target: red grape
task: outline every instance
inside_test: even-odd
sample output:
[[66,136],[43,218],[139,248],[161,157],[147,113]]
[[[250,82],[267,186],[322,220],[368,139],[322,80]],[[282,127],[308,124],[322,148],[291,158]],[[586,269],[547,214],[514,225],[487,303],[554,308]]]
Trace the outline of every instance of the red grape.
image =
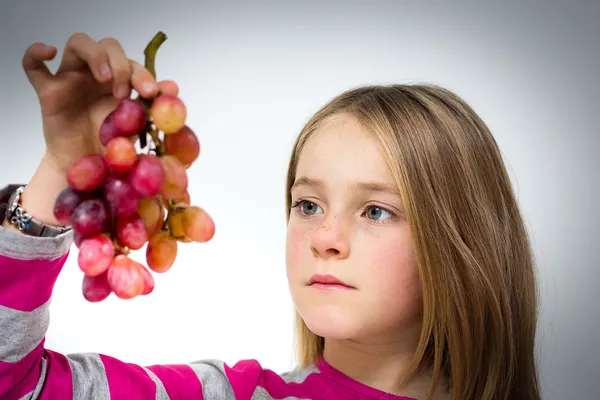
[[71,217],[75,209],[81,202],[91,198],[90,194],[85,192],[78,192],[69,187],[67,187],[60,193],[55,202],[54,211],[54,216],[60,224],[67,225],[71,225]]
[[100,127],[99,134],[99,139],[103,146],[107,145],[109,141],[117,137],[121,136],[121,134],[118,130],[115,125],[114,116],[114,111],[110,112],[103,122]]
[[215,231],[215,225],[212,219],[204,209],[196,206],[191,206],[184,209],[182,220],[184,232],[187,237],[196,242],[207,242],[213,238]]
[[150,111],[152,120],[158,129],[162,131],[167,135],[175,133],[182,129],[185,123],[187,112],[186,107],[179,97],[172,95],[160,95],[154,100]]
[[160,159],[154,156],[144,154],[139,156],[139,159],[130,172],[130,183],[140,196],[147,197],[151,197],[156,195],[159,193],[164,181],[164,171]]
[[90,302],[99,302],[104,300],[110,295],[112,291],[109,284],[107,279],[108,271],[106,271],[100,275],[94,276],[84,275],[82,283],[82,291],[85,299]]
[[82,242],[85,238],[81,233],[75,230],[74,231],[74,242],[76,246],[77,247],[79,248]]
[[176,241],[170,237],[169,232],[165,231],[159,231],[149,240],[146,252],[146,260],[149,268],[158,273],[163,273],[167,271],[172,267],[177,255],[177,241]]
[[173,200],[184,196],[188,185],[187,173],[185,168],[181,162],[174,156],[170,155],[165,155],[160,158],[165,175],[163,184],[160,192],[164,198]]
[[127,217],[118,217],[116,223],[116,232],[119,244],[132,250],[137,250],[143,247],[148,240],[148,237],[144,221],[137,213]]
[[128,138],[122,137],[117,137],[108,142],[104,156],[106,162],[109,169],[116,172],[123,173],[128,172],[136,162],[138,157],[135,146]]
[[108,178],[104,188],[104,193],[105,199],[113,216],[130,216],[136,213],[139,205],[140,198],[128,180],[126,176],[114,174]]
[[71,217],[73,229],[84,237],[90,237],[102,233],[107,229],[109,220],[109,215],[103,202],[98,199],[90,199],[84,201],[77,206]]
[[138,134],[144,127],[147,122],[147,114],[141,102],[137,100],[127,98],[120,101],[120,102],[114,111],[114,124],[116,129],[120,132],[122,136],[130,136]]
[[139,295],[144,291],[144,277],[141,271],[142,266],[133,260],[122,254],[118,254],[113,260],[109,268],[107,277],[110,288],[114,292],[116,296],[122,299],[130,299]]
[[105,234],[101,234],[82,241],[79,247],[78,264],[81,270],[87,275],[92,276],[96,276],[106,271],[110,265],[115,255],[115,249],[111,238]]
[[147,295],[151,293],[154,289],[155,285],[155,283],[154,279],[152,275],[148,270],[148,269],[141,265],[140,266],[140,272],[142,273],[144,280],[144,288],[141,294],[142,295]]
[[98,154],[90,154],[81,158],[70,166],[67,172],[67,181],[70,187],[76,191],[89,192],[93,191],[101,186],[105,181],[108,175],[108,168],[102,156]]
[[181,163],[186,166],[190,165],[198,158],[200,151],[200,144],[196,135],[188,126],[184,126],[181,130],[173,134],[165,135],[164,143],[166,152],[178,158]]
[[158,198],[145,197],[141,199],[138,209],[138,213],[141,217],[145,224],[148,237],[151,237],[155,232],[161,228],[164,221],[165,215],[165,210]]

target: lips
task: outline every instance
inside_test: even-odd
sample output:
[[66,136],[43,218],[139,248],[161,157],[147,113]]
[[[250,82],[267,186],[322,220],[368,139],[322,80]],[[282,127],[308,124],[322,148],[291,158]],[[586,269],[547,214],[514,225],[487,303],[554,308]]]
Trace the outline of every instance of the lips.
[[308,285],[315,288],[320,289],[329,290],[356,289],[356,288],[344,282],[336,277],[332,275],[324,275],[318,274],[312,276],[309,281]]

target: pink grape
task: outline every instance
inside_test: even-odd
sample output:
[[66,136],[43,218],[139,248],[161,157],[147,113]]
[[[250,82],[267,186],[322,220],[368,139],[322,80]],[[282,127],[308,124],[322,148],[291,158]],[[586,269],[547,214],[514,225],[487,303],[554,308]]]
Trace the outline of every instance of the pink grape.
[[115,172],[122,173],[128,172],[136,162],[138,157],[135,146],[128,138],[122,137],[118,137],[109,141],[106,147],[104,158],[109,169]]
[[113,174],[108,178],[104,188],[104,196],[110,211],[115,216],[130,216],[136,213],[139,203],[140,198],[128,180],[126,176]]
[[72,189],[83,192],[90,192],[100,187],[105,181],[108,175],[108,168],[102,156],[98,154],[91,154],[84,156],[70,166],[67,172],[67,182]]
[[109,215],[103,202],[98,199],[90,199],[82,202],[74,211],[71,218],[73,229],[84,237],[91,237],[104,232],[108,228]]
[[127,217],[117,217],[116,231],[119,244],[133,250],[137,250],[143,247],[148,240],[148,237],[144,221],[137,213]]
[[94,276],[84,275],[82,283],[82,292],[85,299],[90,302],[99,302],[104,300],[110,295],[112,291],[109,284],[107,279],[108,271],[106,271],[100,275]]
[[142,266],[138,263],[124,255],[120,254],[115,257],[108,270],[107,280],[111,289],[115,294],[118,297],[122,299],[131,299],[141,294],[144,290],[144,277],[141,268]]
[[160,192],[164,198],[173,200],[179,198],[184,197],[188,186],[187,172],[183,165],[175,156],[169,155],[165,155],[160,158],[165,175],[163,184]]
[[141,102],[137,100],[127,98],[120,101],[120,102],[114,111],[114,122],[115,128],[119,131],[122,136],[132,136],[138,134],[144,127],[147,122],[147,114]]
[[139,159],[130,172],[130,180],[131,184],[138,194],[143,197],[153,197],[159,193],[164,181],[164,173],[162,164],[159,158],[151,155],[144,154],[139,156]]
[[144,221],[148,237],[151,237],[155,232],[161,228],[164,221],[165,215],[165,210],[161,203],[159,199],[155,197],[147,197],[140,200],[140,204],[138,209],[138,213]]
[[159,273],[163,273],[169,270],[173,265],[177,255],[178,245],[176,240],[172,239],[167,231],[159,231],[154,235],[152,236],[146,249],[146,259],[148,267],[155,272]]
[[150,113],[152,120],[158,129],[162,131],[167,135],[175,133],[182,129],[185,123],[187,115],[187,111],[186,107],[179,97],[172,95],[160,95],[154,100],[150,110]]
[[90,194],[85,192],[78,192],[69,187],[67,187],[60,193],[55,201],[54,212],[55,217],[60,224],[67,225],[71,225],[71,217],[75,209],[81,202],[90,198]]
[[200,153],[200,144],[196,135],[188,126],[184,126],[181,130],[173,134],[165,135],[164,143],[166,152],[178,158],[181,163],[186,166],[191,165],[198,157]]
[[113,139],[117,137],[121,136],[121,134],[115,125],[115,114],[113,110],[111,113],[109,113],[103,122],[100,127],[99,134],[99,139],[103,146],[105,146]]
[[182,219],[183,229],[185,233],[185,236],[196,242],[207,242],[213,238],[215,231],[215,225],[213,220],[205,210],[196,206],[190,206],[184,210]]
[[140,266],[140,271],[142,274],[144,282],[144,288],[141,294],[142,295],[147,295],[151,293],[154,289],[155,285],[155,281],[152,275],[148,270],[148,269],[141,265]]
[[105,234],[101,234],[82,241],[79,247],[78,264],[81,270],[87,275],[92,276],[96,276],[106,271],[110,265],[115,255],[115,249],[111,238]]

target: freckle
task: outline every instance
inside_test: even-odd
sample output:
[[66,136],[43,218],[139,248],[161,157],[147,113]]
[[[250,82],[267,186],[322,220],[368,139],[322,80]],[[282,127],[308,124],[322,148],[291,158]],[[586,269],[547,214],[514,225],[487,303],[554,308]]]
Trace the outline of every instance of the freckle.
[[329,224],[327,225],[323,225],[319,228],[324,230],[326,231],[330,231],[331,229],[331,225]]

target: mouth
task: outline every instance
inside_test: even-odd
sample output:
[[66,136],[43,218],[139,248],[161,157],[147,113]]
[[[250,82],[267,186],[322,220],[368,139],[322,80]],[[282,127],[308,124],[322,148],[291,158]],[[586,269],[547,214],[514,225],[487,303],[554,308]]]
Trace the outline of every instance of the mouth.
[[336,277],[332,275],[321,275],[317,274],[312,276],[309,281],[308,286],[320,290],[330,291],[341,290],[352,290],[356,288],[342,281]]

